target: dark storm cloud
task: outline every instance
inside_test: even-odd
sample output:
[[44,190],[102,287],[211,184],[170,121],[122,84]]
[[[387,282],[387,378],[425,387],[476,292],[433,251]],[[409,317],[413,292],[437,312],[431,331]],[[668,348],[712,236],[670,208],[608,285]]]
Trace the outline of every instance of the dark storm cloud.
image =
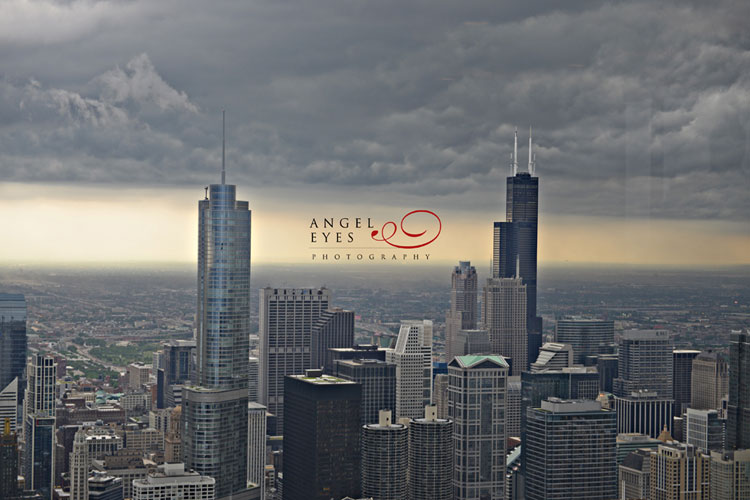
[[206,2],[7,1],[0,6],[0,54],[4,62],[0,84],[0,174],[3,180],[26,182],[192,185],[209,183],[219,159],[219,109],[228,107],[230,179],[240,185],[311,188],[324,191],[361,190],[363,201],[392,196],[436,197],[458,208],[496,210],[503,191],[514,125],[520,125],[520,163],[525,169],[527,125],[533,123],[544,211],[565,214],[594,214],[639,217],[746,219],[750,212],[747,190],[750,185],[750,40],[741,19],[750,13],[743,2],[571,2],[422,1]]

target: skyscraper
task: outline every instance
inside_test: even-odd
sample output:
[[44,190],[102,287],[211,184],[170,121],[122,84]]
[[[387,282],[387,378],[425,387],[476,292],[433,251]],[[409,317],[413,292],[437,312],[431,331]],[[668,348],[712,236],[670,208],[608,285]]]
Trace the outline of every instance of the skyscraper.
[[424,417],[413,419],[409,424],[408,493],[407,500],[454,500],[454,489],[452,481],[454,460],[453,437],[453,424],[451,420],[437,419],[435,406],[427,406],[424,411]]
[[725,420],[719,418],[718,410],[702,410],[687,408],[687,420],[686,424],[687,430],[686,442],[707,453],[711,451],[722,451],[725,447]]
[[693,360],[691,379],[691,407],[697,409],[720,409],[722,399],[728,394],[729,386],[729,368],[727,363],[719,353],[712,350],[700,352]]
[[361,489],[360,485],[361,473],[360,422],[361,386],[354,382],[322,374],[321,370],[309,370],[303,375],[292,375],[285,377],[284,403],[286,416],[283,465],[284,475],[283,500],[328,500],[347,496],[358,497]]
[[530,131],[528,155],[528,172],[518,172],[517,131],[514,138],[514,151],[512,159],[512,176],[507,178],[506,191],[506,215],[505,222],[495,222],[493,237],[493,265],[492,274],[493,278],[505,278],[520,276],[526,286],[527,300],[527,326],[529,331],[527,352],[528,357],[524,364],[529,364],[537,358],[538,350],[542,343],[542,319],[536,316],[538,205],[539,178],[535,176],[535,161],[532,152],[532,140]]
[[629,330],[624,332],[620,344],[618,362],[618,376],[614,381],[614,395],[621,397],[627,396],[636,391],[648,391],[657,393],[662,398],[672,398],[673,391],[672,387],[673,365],[672,343],[669,332],[665,330]]
[[194,356],[196,352],[196,342],[192,340],[175,340],[173,339],[163,344],[163,356],[162,360],[164,372],[164,401],[166,407],[174,407],[181,404],[181,394],[182,386],[190,384],[196,377],[196,368],[193,364]]
[[505,491],[506,457],[506,413],[508,365],[501,356],[493,355],[457,356],[449,364],[449,418],[453,420],[454,462],[453,482],[456,500],[503,500]]
[[393,412],[384,410],[379,413],[378,422],[364,425],[362,429],[362,496],[380,500],[404,500],[407,496],[408,452],[408,427],[403,424],[394,424],[391,420]]
[[225,184],[224,159],[222,154],[222,183],[208,186],[206,198],[199,201],[197,297],[197,387],[183,388],[182,431],[182,451],[186,468],[195,470],[198,475],[209,476],[215,479],[217,499],[232,496],[236,499],[247,488],[247,432],[248,376],[250,303],[251,215],[247,201],[236,200],[236,186]]
[[432,339],[433,325],[431,320],[404,320],[401,325],[395,348],[386,351],[386,361],[396,365],[396,418],[418,418],[423,415],[424,407],[431,403],[432,380]]
[[265,484],[266,446],[266,420],[267,416],[265,406],[254,402],[249,402],[248,407],[248,483],[259,486],[261,491],[261,498],[264,498]]
[[6,419],[8,419],[11,432],[18,432],[21,427],[18,423],[18,395],[19,387],[18,378],[15,378],[1,390],[0,388],[0,425],[3,425]]
[[505,411],[506,429],[506,434],[507,438],[516,437],[520,438],[521,434],[521,419],[522,397],[522,384],[520,376],[513,376],[507,378],[506,407]]
[[450,362],[454,356],[458,355],[454,346],[458,330],[472,330],[477,328],[477,276],[476,269],[467,261],[460,261],[458,266],[454,267],[451,276],[451,291],[450,308],[446,315],[446,362]]
[[17,492],[18,478],[19,473],[18,466],[18,446],[17,433],[11,430],[10,419],[7,418],[0,423],[3,429],[0,435],[0,498],[9,498],[15,496]]
[[260,291],[259,321],[260,339],[260,401],[277,419],[277,434],[283,434],[284,414],[284,376],[289,375],[301,374],[311,367],[311,331],[321,316],[329,307],[330,292],[327,288],[311,289],[287,289],[266,287]]
[[727,449],[731,450],[744,449],[750,449],[750,332],[733,331],[730,336],[729,388],[729,398],[727,410]]
[[26,416],[24,434],[25,443],[24,456],[24,477],[26,481],[26,489],[37,490],[47,500],[52,500],[54,480],[54,451],[56,447],[55,440],[55,418],[36,414]]
[[89,473],[91,456],[89,452],[86,431],[82,428],[75,434],[72,453],[70,455],[70,500],[88,500],[89,493],[88,486]]
[[658,437],[665,427],[671,432],[673,428],[673,399],[669,397],[661,397],[657,392],[643,391],[636,391],[627,396],[616,396],[614,402],[617,413],[618,433],[640,433],[654,438]]
[[681,415],[691,403],[691,385],[693,361],[700,352],[696,350],[688,350],[680,349],[673,351],[673,397],[675,401],[675,413]]
[[55,413],[56,391],[55,392],[56,372],[56,365],[54,357],[39,353],[32,355],[27,367],[27,389],[25,399],[25,415],[49,416],[54,417]]
[[531,365],[531,372],[538,372],[549,369],[554,370],[559,370],[573,366],[574,352],[570,344],[552,343],[544,343],[540,349],[538,358]]
[[528,369],[529,364],[528,356],[527,303],[528,297],[526,286],[520,278],[494,278],[488,279],[483,291],[483,323],[488,332],[492,352],[510,359],[511,375],[519,375]]
[[329,348],[346,348],[354,346],[354,312],[340,308],[331,308],[321,313],[311,332],[311,368],[324,368],[326,373],[333,374],[335,368],[332,362]]
[[0,391],[4,388],[15,378],[24,381],[24,372],[26,360],[27,341],[26,328],[26,321],[27,313],[25,297],[19,294],[0,293]]
[[552,398],[542,402],[541,408],[528,408],[526,439],[525,444],[528,448],[526,455],[526,500],[617,499],[616,426],[616,412],[603,408],[598,401],[571,401]]
[[583,364],[586,356],[605,354],[609,353],[614,342],[614,321],[576,317],[565,317],[557,320],[555,327],[555,342],[568,344],[572,346],[575,358],[574,364]]
[[379,414],[380,410],[395,411],[396,397],[396,365],[382,361],[364,359],[366,360],[336,360],[336,376],[359,383],[362,387],[362,391],[360,416],[362,425],[375,423],[379,421]]
[[433,404],[436,408],[438,418],[444,419],[448,419],[448,390],[449,378],[448,374],[436,374],[433,381]]

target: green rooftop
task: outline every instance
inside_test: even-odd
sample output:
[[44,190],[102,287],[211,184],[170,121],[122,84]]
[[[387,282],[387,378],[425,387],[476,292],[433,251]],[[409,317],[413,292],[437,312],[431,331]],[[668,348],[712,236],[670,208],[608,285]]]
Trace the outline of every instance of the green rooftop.
[[465,355],[463,356],[457,356],[456,358],[460,364],[466,367],[470,367],[482,362],[489,360],[490,361],[499,364],[499,365],[507,368],[509,366],[502,356],[498,355]]

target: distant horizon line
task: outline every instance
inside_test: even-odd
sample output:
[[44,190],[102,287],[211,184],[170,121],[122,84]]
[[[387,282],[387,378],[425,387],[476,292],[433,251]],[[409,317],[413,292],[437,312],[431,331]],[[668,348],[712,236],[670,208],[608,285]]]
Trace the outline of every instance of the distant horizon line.
[[[107,260],[97,261],[82,260],[78,261],[35,261],[7,260],[0,264],[0,268],[37,267],[120,268],[152,268],[160,266],[177,267],[196,266],[198,261],[163,261],[157,260],[111,261]],[[725,270],[750,270],[750,264],[700,265],[653,263],[596,262],[540,261],[540,267],[558,268],[587,268],[598,269],[613,268],[683,270],[702,270],[706,271]],[[262,261],[252,262],[252,266],[273,267],[304,267],[320,269],[355,268],[402,268],[406,265],[411,265],[417,268],[432,268],[454,266],[465,259],[447,260],[443,259],[427,262],[412,263],[397,262],[375,263],[361,262],[357,263],[333,262],[326,263],[270,261]],[[469,260],[476,267],[491,267],[490,263],[477,266],[476,261]]]

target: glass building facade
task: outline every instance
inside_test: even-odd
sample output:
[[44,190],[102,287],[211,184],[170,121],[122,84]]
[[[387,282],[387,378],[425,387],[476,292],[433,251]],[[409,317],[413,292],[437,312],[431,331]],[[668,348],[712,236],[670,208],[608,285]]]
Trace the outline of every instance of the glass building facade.
[[27,345],[26,324],[27,311],[25,297],[20,294],[14,294],[0,293],[0,391],[17,377],[21,380],[25,380],[24,373],[25,369]]
[[727,446],[728,450],[750,449],[750,333],[736,332],[731,332],[730,341],[729,386],[729,397],[727,413]]
[[251,215],[247,201],[237,201],[235,185],[210,185],[207,198],[199,202],[199,222],[197,326],[197,387],[185,387],[183,394],[183,459],[187,467],[216,480],[216,498],[225,498],[247,490],[247,419],[250,296],[250,265]]

